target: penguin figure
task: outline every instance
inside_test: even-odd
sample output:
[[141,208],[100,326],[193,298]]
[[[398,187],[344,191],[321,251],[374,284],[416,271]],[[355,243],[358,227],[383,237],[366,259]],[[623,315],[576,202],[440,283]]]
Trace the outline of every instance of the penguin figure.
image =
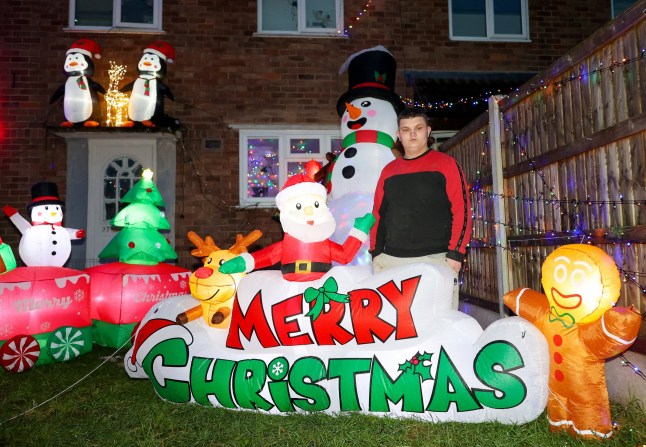
[[[337,111],[341,121],[342,151],[330,167],[327,185],[329,196],[328,206],[337,223],[337,227],[331,239],[336,242],[345,240],[353,226],[354,219],[372,211],[375,189],[382,170],[391,161],[395,159],[393,152],[397,136],[397,115],[404,106],[399,96],[393,92],[397,65],[394,58],[388,50],[381,45],[352,54],[341,67],[338,74],[348,71],[349,89],[337,100]],[[365,242],[350,265],[370,265],[369,243]]]
[[59,126],[66,127],[78,126],[91,127],[99,126],[100,109],[98,105],[98,93],[105,94],[106,90],[89,76],[94,75],[94,67],[92,56],[100,59],[100,48],[97,43],[89,39],[80,39],[73,43],[71,47],[67,52],[64,66],[64,70],[68,80],[56,90],[50,100],[50,105],[63,96],[64,114],[66,120]]
[[162,81],[166,76],[167,64],[172,63],[175,56],[175,49],[167,42],[155,41],[145,49],[137,67],[139,77],[122,88],[122,92],[131,91],[128,107],[128,114],[130,121],[125,123],[123,127],[132,127],[136,124],[140,124],[146,127],[156,127],[169,118],[164,115],[164,96],[174,101],[174,97],[171,91]]
[[51,182],[39,182],[31,187],[32,201],[28,206],[31,216],[31,223],[24,219],[12,206],[4,206],[2,210],[22,234],[19,246],[20,257],[27,266],[49,266],[62,267],[67,261],[71,253],[71,240],[85,238],[85,231],[81,229],[64,228],[62,224],[64,203],[58,198],[58,190],[56,184]]

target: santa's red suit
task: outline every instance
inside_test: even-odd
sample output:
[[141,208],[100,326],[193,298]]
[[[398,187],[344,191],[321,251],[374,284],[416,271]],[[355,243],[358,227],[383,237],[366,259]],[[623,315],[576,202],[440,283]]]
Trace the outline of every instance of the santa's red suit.
[[351,233],[342,246],[328,239],[324,241],[305,243],[285,233],[284,239],[265,248],[250,254],[254,259],[256,269],[270,266],[280,262],[283,276],[287,281],[311,281],[322,277],[332,266],[332,260],[341,264],[348,264],[354,257],[363,242]]

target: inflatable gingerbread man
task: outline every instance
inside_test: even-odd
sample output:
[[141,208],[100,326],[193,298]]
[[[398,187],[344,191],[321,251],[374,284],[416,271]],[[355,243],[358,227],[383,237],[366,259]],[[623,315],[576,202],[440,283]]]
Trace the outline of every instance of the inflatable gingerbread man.
[[542,267],[542,284],[545,294],[525,288],[512,291],[504,295],[504,302],[514,312],[534,324],[546,337],[550,351],[549,391],[547,415],[551,431],[569,430],[571,434],[587,438],[606,438],[612,436],[612,425],[604,369],[605,360],[627,350],[635,340],[640,328],[641,315],[632,308],[614,307],[620,292],[620,279],[618,270],[612,258],[599,248],[583,244],[574,244],[560,247],[547,257]]

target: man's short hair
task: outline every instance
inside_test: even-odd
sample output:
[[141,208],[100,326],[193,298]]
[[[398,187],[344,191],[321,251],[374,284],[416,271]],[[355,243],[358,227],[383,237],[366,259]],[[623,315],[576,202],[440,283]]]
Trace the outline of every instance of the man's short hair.
[[422,117],[424,120],[426,125],[428,126],[430,125],[430,121],[425,109],[418,107],[409,106],[411,107],[406,107],[403,111],[399,113],[397,117],[397,121],[398,127],[402,119],[410,119],[418,117]]

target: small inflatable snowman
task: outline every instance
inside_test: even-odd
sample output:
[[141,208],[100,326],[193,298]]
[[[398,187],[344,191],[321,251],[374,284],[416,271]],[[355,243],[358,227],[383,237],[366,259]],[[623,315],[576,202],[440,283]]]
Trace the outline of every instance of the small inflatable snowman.
[[[396,141],[397,125],[397,115],[404,106],[399,96],[393,92],[397,67],[394,57],[382,45],[352,54],[341,67],[338,74],[348,71],[349,83],[349,90],[340,97],[337,103],[337,111],[341,119],[342,150],[332,166],[328,184],[329,200],[329,207],[337,222],[337,229],[331,240],[344,241],[351,229],[355,218],[372,211],[374,192],[382,169],[395,158],[392,151]],[[371,265],[367,242],[361,249],[352,264],[357,265]]]
[[19,246],[19,254],[26,266],[49,266],[62,267],[67,261],[71,253],[71,240],[80,239],[85,236],[85,231],[81,230],[62,227],[64,204],[58,197],[58,190],[56,184],[49,182],[40,182],[31,187],[32,200],[28,207],[32,222],[30,223],[19,214],[16,209],[10,206],[3,207],[3,211],[22,234]]

